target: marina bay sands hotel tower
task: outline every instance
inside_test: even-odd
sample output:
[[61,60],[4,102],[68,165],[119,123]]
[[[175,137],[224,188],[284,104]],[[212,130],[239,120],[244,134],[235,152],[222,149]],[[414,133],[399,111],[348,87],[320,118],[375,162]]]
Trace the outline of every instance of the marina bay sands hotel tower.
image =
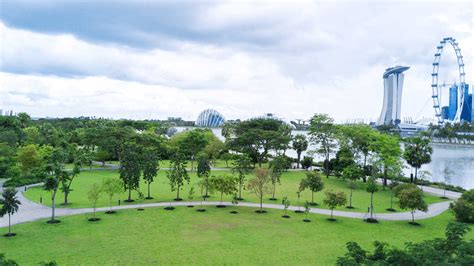
[[402,90],[403,86],[404,76],[403,72],[409,69],[409,67],[400,66],[396,66],[387,69],[383,75],[384,87],[384,95],[382,111],[379,119],[377,123],[379,125],[387,125],[391,124],[396,125],[400,123],[401,108]]

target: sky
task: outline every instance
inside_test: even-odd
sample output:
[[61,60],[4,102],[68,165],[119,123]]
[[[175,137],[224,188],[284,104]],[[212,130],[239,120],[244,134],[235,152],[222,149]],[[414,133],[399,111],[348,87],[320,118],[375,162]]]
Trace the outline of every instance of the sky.
[[[405,74],[402,102],[402,117],[434,119],[431,98],[431,74],[436,46],[443,37],[454,37],[458,42],[464,58],[467,83],[471,84],[474,73],[473,1],[467,1],[253,1],[146,1],[142,0],[116,1],[84,0],[79,1],[15,0],[0,0],[0,109],[29,113],[34,117],[68,117],[87,116],[140,119],[165,119],[173,116],[193,121],[203,109],[216,109],[228,119],[245,119],[271,112],[286,120],[307,119],[315,113],[326,113],[341,122],[350,119],[377,120],[382,107],[383,93],[382,75],[386,68],[397,65],[411,66]],[[453,50],[446,49],[442,56],[440,79],[448,84],[456,81],[457,69]]]

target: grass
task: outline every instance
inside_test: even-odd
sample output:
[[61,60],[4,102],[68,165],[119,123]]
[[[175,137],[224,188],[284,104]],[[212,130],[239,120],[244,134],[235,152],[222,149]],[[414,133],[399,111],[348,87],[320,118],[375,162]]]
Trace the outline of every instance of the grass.
[[[167,211],[162,208],[149,208],[141,212],[134,210],[123,210],[114,215],[98,214],[101,221],[93,223],[86,221],[92,214],[61,217],[62,223],[53,225],[46,224],[44,220],[14,226],[12,230],[19,235],[12,238],[0,238],[0,246],[2,251],[8,258],[16,260],[21,265],[35,265],[39,262],[55,260],[59,265],[133,265],[180,264],[211,265],[219,264],[266,265],[298,265],[303,264],[334,265],[337,258],[346,252],[345,244],[349,241],[356,241],[365,248],[372,249],[372,241],[378,240],[387,242],[395,246],[402,247],[405,242],[416,242],[443,236],[445,227],[453,217],[448,211],[432,219],[419,221],[422,226],[414,227],[405,222],[393,222],[383,221],[378,224],[369,224],[357,219],[338,218],[336,222],[328,222],[325,216],[310,214],[311,223],[303,223],[304,214],[292,214],[290,219],[281,219],[282,211],[271,210],[266,214],[255,214],[254,208],[232,207],[221,209],[207,206],[207,212],[200,213],[191,208],[179,207],[172,211]],[[472,231],[467,234],[467,239],[473,239],[474,235]],[[237,210],[239,214],[229,214],[230,210]],[[7,228],[0,228],[0,233],[4,234]]]
[[[103,179],[112,177],[118,179],[118,172],[114,170],[98,170],[96,171],[83,171],[74,181],[72,187],[73,191],[69,194],[69,208],[86,208],[91,207],[91,203],[87,199],[87,192],[94,183],[101,183]],[[281,185],[277,185],[276,197],[280,200],[276,201],[270,201],[271,194],[265,197],[265,203],[271,203],[280,204],[283,196],[289,197],[292,205],[298,205],[296,192],[299,185],[300,180],[305,177],[305,173],[300,171],[282,173],[281,181]],[[143,203],[171,201],[176,197],[176,192],[171,192],[166,175],[166,171],[160,171],[156,179],[152,184],[151,188],[154,199],[146,201]],[[355,208],[349,211],[362,212],[366,212],[367,208],[370,204],[370,194],[365,191],[366,184],[362,182],[358,182],[358,188],[353,191],[353,205]],[[383,190],[381,186],[379,190],[374,196],[374,208],[376,213],[388,212],[385,210],[390,207],[390,197],[391,193],[389,189]],[[343,191],[349,196],[349,190],[347,181],[333,177],[328,178],[322,177],[325,184],[325,190],[332,189],[336,191]],[[38,203],[41,196],[43,199],[43,204],[51,205],[50,193],[43,190],[40,186],[35,188],[30,188],[24,196]],[[191,180],[190,185],[185,185],[183,190],[179,195],[187,201],[187,195],[191,185],[194,185],[196,193],[194,197],[194,201],[199,201],[199,189],[196,184],[199,180],[194,172],[190,172]],[[257,196],[249,191],[244,190],[242,195],[245,201],[258,202]],[[324,191],[315,193],[315,202],[319,203],[318,208],[328,208],[323,203]],[[303,204],[306,200],[311,201],[311,192],[307,190],[302,193],[299,206]],[[438,197],[426,195],[424,200],[429,204],[436,202],[443,201]],[[104,194],[98,202],[98,207],[110,205]],[[117,205],[118,199],[122,199],[122,204],[126,204],[123,200],[127,198],[127,193],[125,192],[114,199],[113,204]],[[63,194],[59,190],[56,203],[61,203],[63,200]],[[146,185],[142,179],[140,187],[142,192],[146,194]],[[214,175],[223,174],[230,174],[230,171],[212,171]],[[219,197],[217,193],[207,200],[214,201],[218,201]],[[397,199],[394,196],[394,208],[399,211]],[[223,201],[231,201],[232,196],[226,194]],[[344,207],[338,207],[337,210],[349,210]],[[132,197],[136,199],[136,193],[134,190]]]

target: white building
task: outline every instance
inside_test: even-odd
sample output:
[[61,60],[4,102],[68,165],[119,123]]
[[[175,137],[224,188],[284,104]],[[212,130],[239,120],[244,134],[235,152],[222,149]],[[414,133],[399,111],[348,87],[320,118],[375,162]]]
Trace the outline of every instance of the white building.
[[400,66],[396,66],[391,68],[386,69],[386,71],[383,75],[384,85],[384,95],[382,111],[379,119],[377,123],[379,125],[396,124],[400,123],[402,91],[403,85],[404,76],[403,72],[409,69],[409,67]]

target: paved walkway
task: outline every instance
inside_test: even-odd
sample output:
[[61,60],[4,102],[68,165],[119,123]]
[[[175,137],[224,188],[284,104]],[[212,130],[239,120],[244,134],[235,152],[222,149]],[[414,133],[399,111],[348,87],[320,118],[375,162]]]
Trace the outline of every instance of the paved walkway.
[[[20,187],[17,195],[22,204],[21,205],[18,212],[12,216],[12,224],[16,224],[28,222],[50,217],[51,215],[51,208],[31,201],[25,198],[23,194],[25,187]],[[449,202],[440,202],[429,205],[427,212],[415,211],[415,219],[425,219],[434,217],[449,209]],[[179,206],[184,206],[192,204],[197,206],[201,202],[162,202],[158,203],[153,203],[116,206],[112,208],[116,210],[131,209],[141,207],[145,208],[154,207]],[[411,212],[401,212],[399,213],[384,213],[376,214],[375,217],[380,220],[399,221],[411,220]],[[93,212],[92,208],[73,209],[63,208],[56,208],[56,217],[80,214],[85,214]],[[334,210],[334,216],[362,219],[367,217],[367,213],[343,211]],[[421,186],[424,192],[437,196],[443,196],[443,190],[429,187]],[[330,215],[331,211],[326,209],[312,208],[309,212],[319,214]],[[275,209],[282,210],[284,206],[277,204],[262,204],[265,209]],[[257,208],[260,207],[259,203],[240,202],[238,206]],[[460,193],[447,191],[446,196],[452,199],[456,199],[460,197]],[[4,217],[0,219],[0,228],[8,226],[8,218]],[[212,206],[222,204],[219,202],[209,201],[202,204]],[[96,211],[108,211],[109,207],[100,207]],[[294,211],[300,208],[295,206],[290,206],[289,210]],[[221,203],[228,206],[233,205],[229,201]],[[0,183],[0,193],[3,190]],[[27,188],[38,185],[28,185]]]

